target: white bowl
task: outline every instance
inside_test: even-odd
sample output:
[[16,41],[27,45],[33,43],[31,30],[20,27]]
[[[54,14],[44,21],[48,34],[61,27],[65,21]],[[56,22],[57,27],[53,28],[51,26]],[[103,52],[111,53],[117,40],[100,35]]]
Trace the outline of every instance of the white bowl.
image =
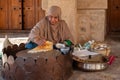
[[57,49],[58,47],[60,49],[61,48],[65,48],[65,44],[58,43],[55,45]]
[[63,54],[67,54],[69,52],[70,48],[71,47],[63,47],[65,48],[61,48],[60,50]]

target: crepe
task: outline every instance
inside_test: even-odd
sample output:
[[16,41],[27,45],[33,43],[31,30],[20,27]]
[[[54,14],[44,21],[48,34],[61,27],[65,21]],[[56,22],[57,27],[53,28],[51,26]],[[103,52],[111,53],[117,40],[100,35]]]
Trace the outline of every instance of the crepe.
[[53,43],[49,41],[46,41],[44,44],[36,47],[31,50],[28,51],[28,53],[32,53],[43,52],[49,51],[53,49]]

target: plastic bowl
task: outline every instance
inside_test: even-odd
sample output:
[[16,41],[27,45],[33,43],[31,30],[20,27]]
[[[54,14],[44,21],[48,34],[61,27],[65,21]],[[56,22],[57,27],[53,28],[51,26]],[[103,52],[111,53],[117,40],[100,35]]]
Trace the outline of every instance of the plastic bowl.
[[67,54],[69,52],[70,48],[71,47],[63,47],[65,48],[61,48],[60,50],[63,54]]
[[60,49],[61,48],[65,48],[65,45],[60,43],[58,43],[54,46],[57,46],[55,47]]

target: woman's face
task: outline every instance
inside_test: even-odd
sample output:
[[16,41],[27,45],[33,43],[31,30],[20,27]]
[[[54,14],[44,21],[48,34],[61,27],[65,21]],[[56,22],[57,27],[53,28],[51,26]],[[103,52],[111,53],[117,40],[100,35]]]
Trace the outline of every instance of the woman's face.
[[55,25],[57,23],[58,23],[59,20],[57,16],[48,16],[48,21],[49,19],[50,24]]

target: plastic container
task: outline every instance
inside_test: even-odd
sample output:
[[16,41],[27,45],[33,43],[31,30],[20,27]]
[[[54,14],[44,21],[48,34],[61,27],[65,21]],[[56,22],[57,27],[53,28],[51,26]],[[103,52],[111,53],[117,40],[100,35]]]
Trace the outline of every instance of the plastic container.
[[61,48],[60,51],[64,54],[65,54],[69,53],[70,49],[70,47],[64,47],[66,48]]
[[65,40],[64,43],[66,46],[71,46],[72,44],[73,43],[69,40]]

